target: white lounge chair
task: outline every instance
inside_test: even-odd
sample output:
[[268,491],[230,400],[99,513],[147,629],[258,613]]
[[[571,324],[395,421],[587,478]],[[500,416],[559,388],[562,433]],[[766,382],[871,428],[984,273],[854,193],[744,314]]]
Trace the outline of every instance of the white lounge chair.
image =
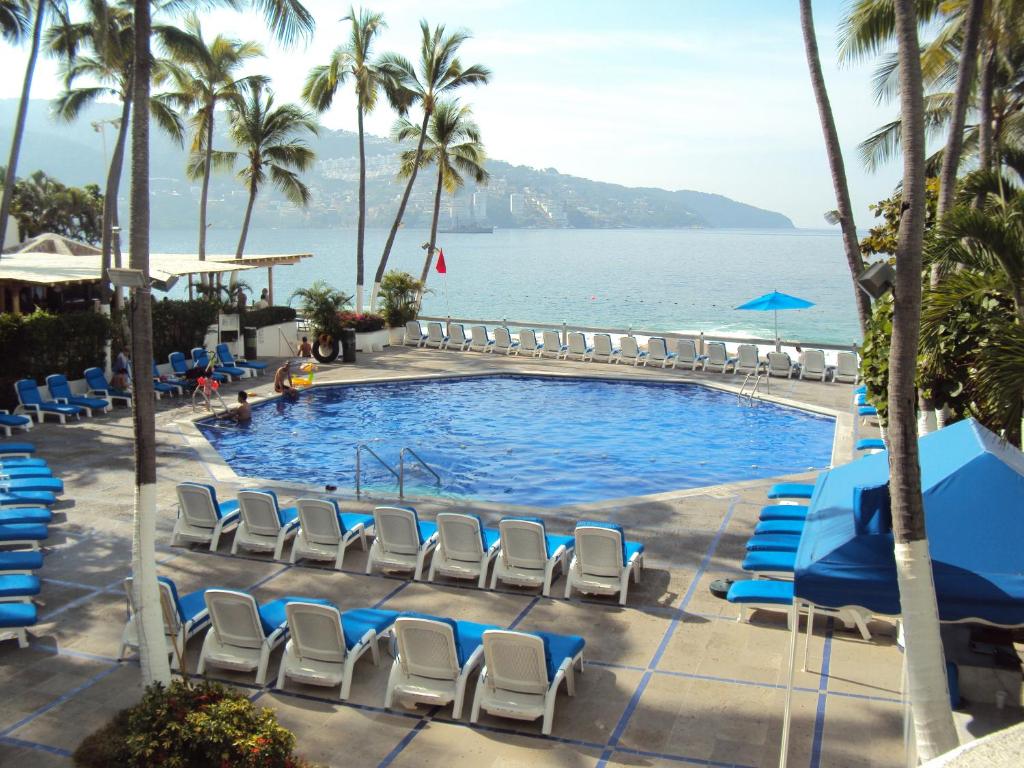
[[839,352],[837,355],[837,365],[832,379],[837,382],[857,384],[859,377],[859,365],[858,356],[852,352]]
[[234,538],[231,553],[235,554],[239,547],[253,551],[272,551],[274,560],[281,560],[284,545],[290,539],[294,537],[299,525],[298,511],[295,507],[281,509],[275,492],[264,489],[249,489],[238,492],[241,521]]
[[543,341],[543,347],[541,356],[545,357],[552,355],[557,359],[565,359],[568,349],[568,345],[562,343],[560,335],[557,331],[549,330],[545,330],[542,335]]
[[410,507],[397,507],[381,506],[374,509],[374,538],[367,561],[366,573],[371,574],[375,566],[385,570],[412,570],[414,580],[421,580],[426,557],[437,545],[439,536],[436,523],[419,521],[415,510]]
[[208,543],[211,551],[216,551],[222,534],[235,530],[240,522],[239,502],[235,500],[219,502],[213,486],[194,482],[183,482],[176,486],[178,502],[178,515],[172,535],[171,546],[177,546],[184,542]]
[[676,352],[676,357],[672,362],[672,368],[687,366],[692,370],[696,369],[698,364],[702,364],[707,359],[706,355],[698,354],[696,348],[696,342],[692,339],[677,339],[675,344]]
[[259,605],[251,595],[241,591],[224,589],[208,589],[204,595],[212,626],[205,636],[196,672],[203,676],[208,665],[240,671],[256,671],[255,683],[261,686],[265,683],[270,654],[288,636],[286,605],[295,601],[331,604],[327,601],[304,598],[286,597]]
[[465,351],[469,348],[470,340],[466,335],[464,325],[460,323],[449,323],[448,328],[448,341],[445,346],[445,349],[456,349],[459,351]]
[[594,341],[593,350],[591,358],[594,362],[601,361],[611,363],[620,356],[620,349],[612,344],[611,336],[606,333],[595,333],[593,337]]
[[800,379],[814,379],[824,382],[826,379],[827,370],[824,351],[819,349],[808,349],[803,351],[801,359]]
[[494,329],[494,343],[490,351],[503,352],[508,355],[518,350],[520,342],[513,340],[508,329],[504,327],[498,327]]
[[490,587],[494,589],[500,581],[520,586],[541,587],[543,596],[549,596],[555,568],[559,566],[565,571],[574,546],[573,536],[547,535],[543,521],[539,518],[526,517],[504,518],[499,522],[500,548],[492,574]]
[[28,641],[27,628],[36,624],[38,617],[37,607],[33,602],[0,602],[0,640],[15,639],[20,649],[28,647]]
[[760,372],[764,364],[760,361],[758,349],[754,344],[740,344],[737,349],[737,357],[733,369],[734,375],[739,374],[748,374]]
[[12,415],[7,409],[0,409],[0,428],[7,437],[11,437],[14,429],[21,429],[27,432],[33,428],[33,421],[30,416],[18,415]]
[[[158,577],[165,636],[169,638],[175,638],[178,652],[184,654],[187,641],[204,630],[209,623],[209,616],[204,597],[205,589],[179,596],[175,583],[167,577]],[[124,658],[128,649],[138,647],[137,617],[138,612],[134,603],[132,589],[133,581],[131,576],[123,580],[127,599],[128,617],[122,636],[119,658]],[[174,669],[178,661],[173,647],[168,643],[167,652],[171,658],[171,665]]]
[[728,373],[730,368],[735,368],[736,357],[729,357],[727,353],[725,344],[721,342],[708,342],[705,347],[707,354],[707,359],[704,361],[703,370],[713,369],[717,369],[722,373]]
[[399,616],[399,612],[365,608],[341,612],[333,605],[314,602],[295,601],[287,603],[285,610],[290,636],[282,656],[276,687],[282,690],[289,678],[304,684],[331,687],[340,686],[339,700],[345,700],[349,698],[355,664],[369,650],[375,665],[380,663],[379,640],[385,635]]
[[615,362],[622,363],[630,363],[635,367],[641,363],[646,367],[648,357],[648,353],[640,349],[636,338],[632,336],[625,336],[620,339],[620,354]]
[[577,524],[574,532],[575,548],[571,564],[566,574],[565,598],[570,599],[574,588],[586,594],[619,594],[619,604],[625,605],[631,577],[637,583],[643,571],[644,544],[626,541],[622,528],[617,524],[581,521]]
[[538,342],[536,332],[532,329],[521,329],[518,333],[519,345],[513,354],[527,354],[533,357],[541,356],[545,345]]
[[403,704],[424,704],[441,707],[452,702],[452,719],[460,719],[468,680],[483,658],[482,637],[485,632],[499,627],[437,617],[405,614],[396,620],[394,626],[398,654],[393,663],[388,682],[384,707],[391,708],[396,699]]
[[587,361],[592,359],[593,348],[587,345],[585,335],[580,332],[569,332],[568,337],[568,348],[566,354],[566,358],[574,356],[578,358],[582,361]]
[[348,546],[358,540],[363,550],[367,549],[366,530],[373,525],[373,516],[341,512],[336,501],[327,499],[301,498],[296,501],[299,523],[299,528],[293,545],[290,562],[294,563],[303,558],[315,560],[332,560],[336,569],[341,571]]
[[769,376],[790,378],[794,370],[793,362],[788,353],[772,351],[767,354],[767,371]]
[[471,337],[468,349],[471,351],[486,352],[492,351],[494,342],[489,336],[487,328],[481,325],[471,327]]
[[674,364],[676,353],[668,351],[666,340],[662,337],[651,337],[648,339],[647,350],[648,354],[647,361],[651,363],[661,363],[661,367],[665,368],[670,362]]
[[431,348],[444,349],[450,338],[444,334],[441,322],[432,321],[428,323],[426,339],[424,345]]
[[432,558],[427,581],[433,582],[436,574],[459,579],[476,579],[479,588],[485,588],[488,569],[498,550],[500,535],[497,529],[485,529],[478,515],[454,513],[438,513],[437,518],[439,542]]
[[427,339],[427,335],[423,333],[422,325],[416,320],[409,320],[405,325],[405,331],[403,344],[414,346],[418,348],[423,346]]
[[542,632],[529,633],[506,630],[487,630],[483,636],[485,666],[478,680],[469,722],[476,723],[481,709],[495,716],[531,721],[542,717],[542,734],[551,735],[557,694],[563,679],[569,696],[575,696],[575,668],[583,673],[583,653],[585,642],[582,637]]

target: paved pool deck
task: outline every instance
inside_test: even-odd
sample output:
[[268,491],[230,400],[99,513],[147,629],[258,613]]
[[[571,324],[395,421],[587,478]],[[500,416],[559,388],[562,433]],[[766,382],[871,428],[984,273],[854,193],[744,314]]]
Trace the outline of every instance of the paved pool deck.
[[[311,761],[336,766],[610,766],[659,765],[772,766],[778,763],[788,638],[783,614],[763,612],[740,624],[732,607],[708,593],[714,579],[742,577],[739,565],[772,479],[543,511],[553,531],[569,531],[576,518],[598,514],[625,522],[630,538],[646,542],[647,560],[642,582],[630,591],[628,607],[609,599],[561,600],[565,581],[559,576],[548,599],[529,589],[488,591],[447,580],[432,585],[380,574],[364,576],[365,553],[351,549],[342,572],[255,555],[230,556],[230,535],[217,551],[168,546],[176,514],[175,484],[185,480],[213,482],[224,499],[246,483],[217,462],[191,425],[191,405],[163,399],[157,414],[158,552],[161,572],[175,579],[181,592],[216,585],[250,590],[260,601],[293,594],[329,598],[344,609],[369,606],[418,611],[520,628],[578,634],[586,637],[585,668],[574,699],[560,693],[551,738],[540,735],[540,724],[483,716],[477,725],[451,718],[451,708],[384,709],[384,694],[390,660],[359,662],[350,701],[338,703],[335,690],[296,685],[254,687],[251,676],[213,672],[277,713],[281,723],[296,732],[299,751]],[[133,494],[131,413],[122,408],[109,415],[63,427],[47,422],[28,437],[66,483],[66,500],[57,509],[45,560],[39,622],[30,632],[31,647],[19,650],[13,640],[0,644],[0,766],[67,766],[79,740],[140,695],[138,660],[117,658],[126,613],[122,581],[129,571]],[[820,618],[809,646],[808,672],[797,671],[790,766],[893,766],[902,762],[900,658],[890,620],[871,621],[871,642]],[[743,377],[406,348],[359,356],[358,365],[322,367],[316,382],[376,380],[410,376],[499,372],[535,372],[672,381],[694,380],[735,389]],[[851,460],[853,439],[878,434],[854,423],[850,385],[774,379],[772,397],[838,415],[835,463]],[[345,509],[364,512],[395,497],[352,501],[352,489],[339,489]],[[455,505],[436,500],[414,501],[426,518]],[[271,378],[245,381],[246,389],[259,397],[270,395]],[[499,505],[472,507],[491,525],[502,515]],[[285,503],[299,494],[298,486],[278,485]],[[202,640],[189,644],[190,666],[194,666]],[[275,681],[280,650],[273,655],[268,681]]]

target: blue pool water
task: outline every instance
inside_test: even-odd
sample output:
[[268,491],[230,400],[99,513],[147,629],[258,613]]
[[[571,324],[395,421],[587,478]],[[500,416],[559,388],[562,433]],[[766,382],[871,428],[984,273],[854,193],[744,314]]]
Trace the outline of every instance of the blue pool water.
[[[397,465],[400,448],[410,446],[444,478],[439,489],[420,468],[407,469],[406,495],[434,495],[547,507],[663,492],[824,468],[830,460],[834,429],[833,419],[766,403],[753,407],[738,404],[734,395],[691,384],[670,385],[528,376],[490,376],[486,377],[323,387],[307,391],[294,403],[271,401],[254,406],[252,424],[241,427],[202,421],[199,428],[238,475],[302,483],[315,488],[330,484],[348,492],[354,488],[355,444],[365,441],[390,464]],[[397,493],[396,483],[386,470],[364,456],[363,485],[381,493]]]

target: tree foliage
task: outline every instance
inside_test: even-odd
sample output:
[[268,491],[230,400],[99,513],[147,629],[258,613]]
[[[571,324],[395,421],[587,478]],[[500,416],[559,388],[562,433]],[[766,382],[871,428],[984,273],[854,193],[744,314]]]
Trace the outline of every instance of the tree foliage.
[[[903,202],[903,195],[898,191],[890,197],[868,206],[876,218],[882,220],[870,229],[868,235],[861,240],[861,251],[866,256],[895,256],[899,225]],[[926,182],[927,209],[926,232],[934,226],[939,190],[937,178],[929,178]]]
[[39,170],[27,177],[16,182],[12,200],[11,213],[17,219],[24,239],[47,233],[59,234],[95,245],[99,243],[102,235],[103,195],[98,185],[90,184],[83,187],[69,187]]

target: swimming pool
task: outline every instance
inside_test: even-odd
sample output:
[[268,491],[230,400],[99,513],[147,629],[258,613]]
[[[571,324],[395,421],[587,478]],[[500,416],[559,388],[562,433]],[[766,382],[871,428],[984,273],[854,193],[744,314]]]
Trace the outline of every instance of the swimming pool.
[[[241,427],[204,421],[197,426],[237,475],[320,486],[334,484],[342,491],[354,489],[355,445],[364,441],[395,466],[402,446],[410,446],[443,477],[439,488],[421,468],[406,466],[406,495],[437,495],[520,505],[551,507],[763,478],[827,467],[830,461],[835,420],[774,404],[740,405],[735,395],[694,384],[661,384],[575,378],[497,375],[493,376],[318,387],[303,393],[297,402],[270,401],[254,405],[252,424]],[[396,483],[386,470],[364,455],[363,488],[397,495]]]

